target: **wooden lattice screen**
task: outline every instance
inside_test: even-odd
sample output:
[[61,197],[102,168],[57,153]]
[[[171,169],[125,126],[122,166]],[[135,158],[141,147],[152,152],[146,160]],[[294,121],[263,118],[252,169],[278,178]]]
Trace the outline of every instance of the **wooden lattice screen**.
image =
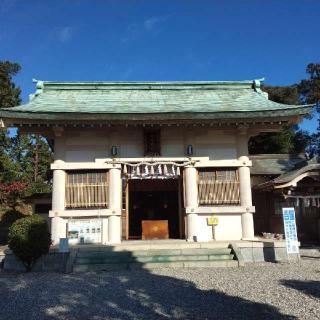
[[88,172],[76,171],[68,171],[66,178],[66,205],[65,203],[66,208],[104,208],[108,206],[108,172],[104,171],[92,171]]
[[214,170],[207,170],[199,171],[198,182],[198,189],[199,205],[236,205],[240,203],[239,179],[238,170],[236,169],[216,169]]

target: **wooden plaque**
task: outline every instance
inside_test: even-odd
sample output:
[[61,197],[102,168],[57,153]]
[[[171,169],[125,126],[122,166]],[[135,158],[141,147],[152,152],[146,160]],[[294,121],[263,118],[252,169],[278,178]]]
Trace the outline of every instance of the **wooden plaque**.
[[143,220],[142,223],[142,240],[168,239],[169,237],[168,220]]

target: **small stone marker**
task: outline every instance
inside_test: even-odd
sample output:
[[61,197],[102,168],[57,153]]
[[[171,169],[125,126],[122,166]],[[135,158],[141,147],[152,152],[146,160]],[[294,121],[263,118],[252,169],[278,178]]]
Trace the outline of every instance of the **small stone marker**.
[[69,251],[69,245],[68,238],[60,238],[59,243],[59,252],[62,253],[68,253]]

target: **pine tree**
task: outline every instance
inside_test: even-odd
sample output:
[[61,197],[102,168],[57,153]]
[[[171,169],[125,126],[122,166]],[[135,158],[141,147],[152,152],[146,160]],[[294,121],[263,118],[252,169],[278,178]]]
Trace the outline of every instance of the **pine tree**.
[[303,80],[299,83],[298,87],[300,94],[300,99],[305,103],[311,104],[315,104],[316,106],[315,110],[318,117],[318,128],[316,133],[311,136],[312,140],[310,148],[310,152],[320,154],[320,116],[319,118],[320,110],[320,63],[311,63],[307,65],[306,72],[309,78]]
[[[13,130],[9,133],[7,129],[2,129],[0,133],[0,184],[6,185],[5,190],[10,190],[7,186],[19,182],[28,187],[26,190],[26,194],[30,195],[37,192],[49,192],[51,188],[51,175],[50,164],[52,161],[52,152],[45,138],[38,135],[21,135],[17,129],[15,135]],[[16,87],[12,79],[21,69],[20,65],[16,63],[12,63],[8,61],[0,61],[0,108],[8,108],[21,104],[20,96],[21,92],[20,88]]]
[[[300,153],[304,152],[311,142],[311,138],[307,132],[298,129],[298,125],[292,125],[290,126],[285,126],[280,132],[274,133],[262,133],[254,137],[249,140],[249,151],[251,154],[270,153]],[[300,103],[300,96],[299,87],[296,85],[283,87],[275,86],[263,86],[263,91],[267,92],[270,100],[280,103],[296,105]]]

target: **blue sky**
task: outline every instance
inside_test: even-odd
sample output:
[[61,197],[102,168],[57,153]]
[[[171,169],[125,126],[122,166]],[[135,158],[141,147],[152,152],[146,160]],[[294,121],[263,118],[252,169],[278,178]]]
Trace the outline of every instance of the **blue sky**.
[[[244,80],[265,77],[268,85],[287,85],[295,83],[306,77],[305,70],[307,64],[311,62],[319,62],[320,44],[316,35],[320,29],[320,0],[271,0],[267,1],[241,0],[217,1],[193,0],[152,0],[144,1],[132,0],[128,1],[88,0],[0,0],[0,59],[6,59],[20,63],[23,69],[15,81],[22,88],[24,102],[35,89],[31,79],[68,81],[95,80],[136,81],[147,80]],[[303,122],[302,127],[311,131],[316,129],[316,120]]]

